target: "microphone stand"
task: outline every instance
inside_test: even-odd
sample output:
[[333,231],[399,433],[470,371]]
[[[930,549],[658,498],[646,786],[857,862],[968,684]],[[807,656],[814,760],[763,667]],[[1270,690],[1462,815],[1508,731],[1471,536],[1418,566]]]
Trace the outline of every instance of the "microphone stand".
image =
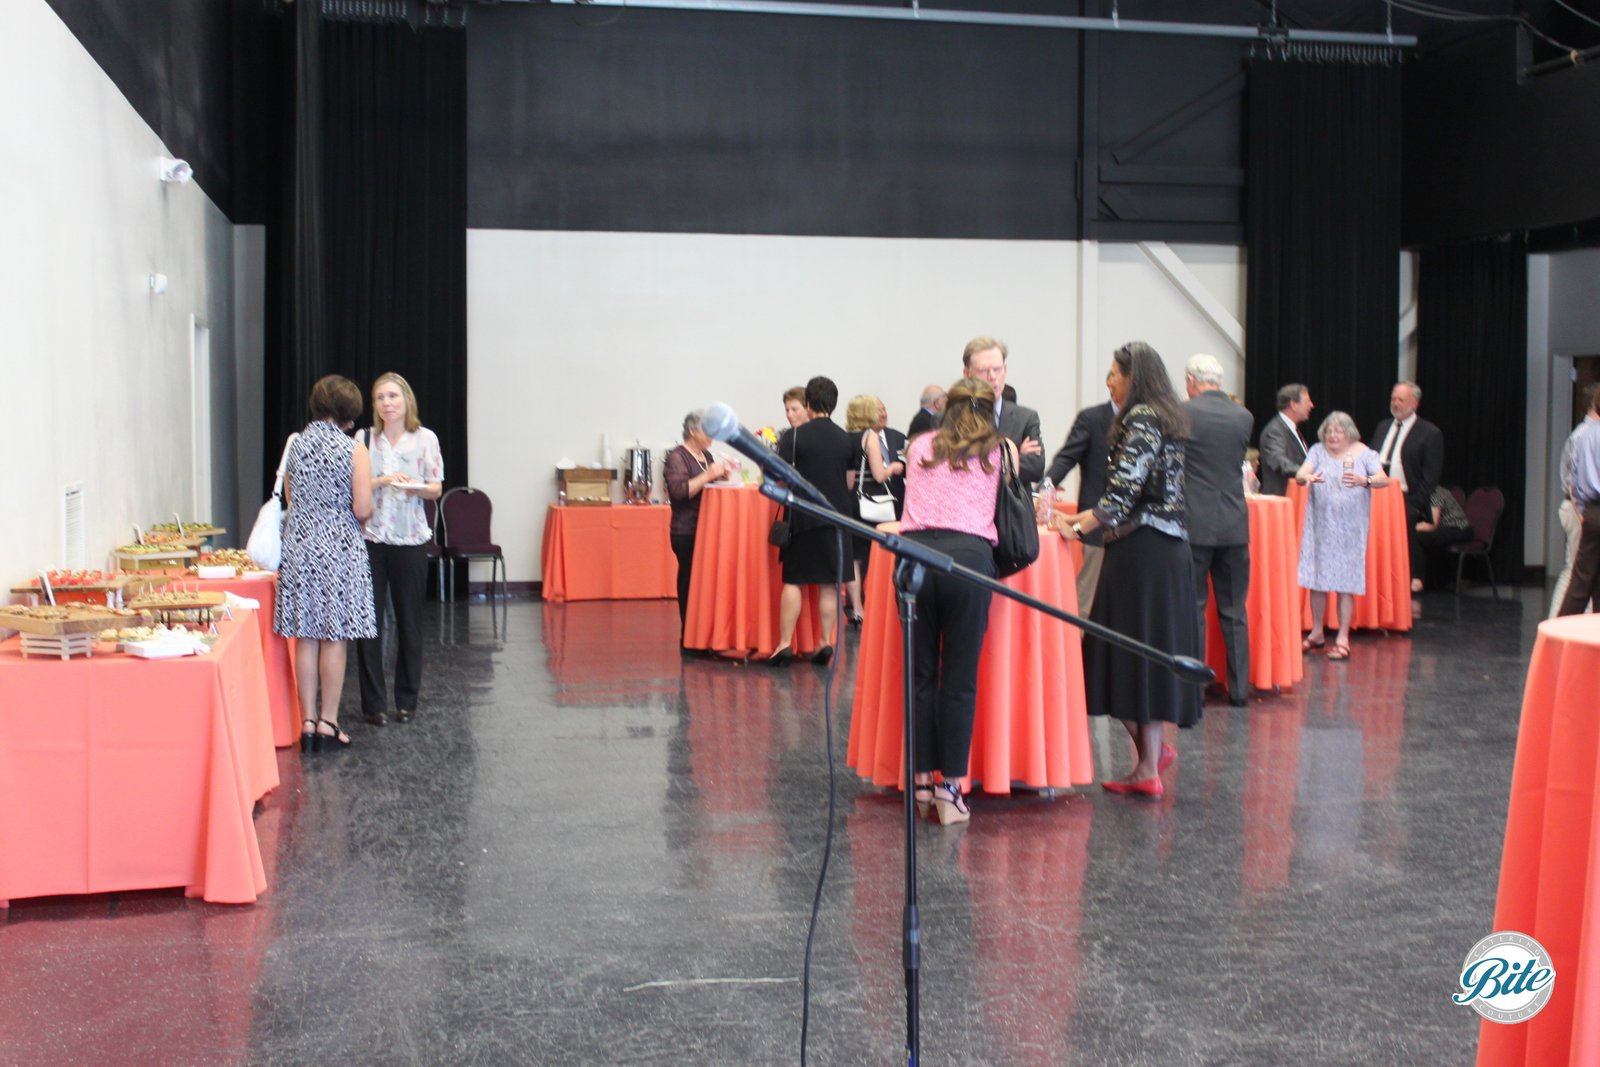
[[904,772],[903,800],[905,876],[905,900],[903,914],[903,956],[906,997],[906,1067],[916,1067],[920,1061],[919,1017],[921,936],[917,902],[916,827],[914,792],[914,662],[913,637],[916,597],[930,568],[1025,605],[1159,665],[1187,681],[1202,685],[1214,679],[1214,672],[1200,659],[1168,653],[1004,585],[999,581],[954,562],[952,557],[895,533],[889,533],[844,516],[831,507],[800,498],[786,486],[770,480],[761,485],[762,494],[788,508],[800,511],[853,535],[875,541],[896,557],[894,576],[902,639]]

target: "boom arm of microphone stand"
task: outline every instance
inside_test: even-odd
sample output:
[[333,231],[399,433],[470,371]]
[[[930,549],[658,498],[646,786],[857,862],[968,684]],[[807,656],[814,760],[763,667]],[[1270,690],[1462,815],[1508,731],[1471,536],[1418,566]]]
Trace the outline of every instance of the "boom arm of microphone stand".
[[831,508],[824,508],[796,496],[786,487],[768,482],[761,487],[763,494],[786,506],[806,513],[843,528],[850,533],[876,542],[892,553],[910,559],[942,573],[950,574],[1072,625],[1087,633],[1157,664],[1186,681],[1203,685],[1215,680],[1215,672],[1202,661],[1193,657],[1171,654],[1007,586],[995,579],[955,563],[950,557],[897,534],[886,533],[866,524],[847,518]]

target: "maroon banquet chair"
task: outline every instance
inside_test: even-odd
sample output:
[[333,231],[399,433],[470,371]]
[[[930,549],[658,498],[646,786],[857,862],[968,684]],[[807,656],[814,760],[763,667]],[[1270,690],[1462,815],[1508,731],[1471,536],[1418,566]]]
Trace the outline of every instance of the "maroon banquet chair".
[[[492,503],[485,492],[467,487],[457,487],[444,494],[440,504],[443,533],[442,552],[445,563],[490,560],[495,566],[491,571],[490,596],[493,596],[494,576],[497,570],[500,576],[501,594],[507,597],[506,568],[501,547],[492,540]],[[454,600],[455,569],[453,564],[450,568],[450,597]]]
[[439,527],[438,506],[434,500],[423,498],[423,505],[426,519],[430,532],[430,539],[424,546],[429,563],[436,569],[437,579],[437,598],[442,604],[445,600],[445,564],[442,558],[442,549],[439,542]]
[[1464,509],[1472,532],[1472,540],[1446,546],[1448,550],[1457,555],[1455,592],[1459,595],[1461,588],[1462,569],[1467,558],[1474,557],[1484,559],[1494,597],[1498,600],[1498,590],[1490,557],[1497,527],[1505,506],[1503,493],[1496,488],[1487,487],[1475,490],[1468,498]]

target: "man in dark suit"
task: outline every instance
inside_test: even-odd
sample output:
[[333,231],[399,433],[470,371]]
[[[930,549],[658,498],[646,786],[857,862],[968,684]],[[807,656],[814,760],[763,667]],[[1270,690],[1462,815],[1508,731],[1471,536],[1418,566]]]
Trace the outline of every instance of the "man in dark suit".
[[1415,382],[1400,381],[1391,390],[1390,408],[1391,418],[1378,422],[1373,435],[1384,470],[1397,482],[1405,496],[1410,547],[1411,588],[1414,593],[1421,591],[1425,566],[1424,547],[1418,537],[1417,523],[1431,521],[1431,499],[1442,475],[1444,448],[1442,433],[1437,426],[1417,415],[1422,392]]
[[963,355],[963,376],[985,380],[996,394],[997,425],[1001,433],[1017,444],[1020,455],[1020,469],[1022,480],[1030,486],[1039,481],[1045,470],[1039,417],[1035,410],[1015,403],[1005,404],[1001,399],[1007,372],[1007,349],[1003,342],[991,337],[977,337],[967,343]]
[[1187,527],[1194,566],[1199,632],[1204,635],[1208,577],[1214,590],[1227,656],[1226,682],[1231,705],[1244,707],[1249,697],[1249,641],[1246,605],[1249,582],[1249,522],[1241,474],[1254,423],[1250,413],[1221,391],[1223,369],[1216,357],[1199,353],[1187,361],[1185,379],[1189,400],[1184,406],[1190,420],[1190,439],[1185,443],[1184,488]]
[[1288,482],[1305,462],[1308,450],[1298,427],[1307,420],[1314,406],[1308,390],[1303,384],[1284,385],[1277,393],[1278,414],[1262,429],[1259,440],[1261,493],[1268,495],[1286,496]]
[[[1076,465],[1080,469],[1080,480],[1077,498],[1078,511],[1091,509],[1104,493],[1109,455],[1109,430],[1117,410],[1114,400],[1082,409],[1076,417],[1064,444],[1053,458],[1046,475],[1058,487]],[[1087,616],[1092,608],[1104,556],[1103,530],[1097,529],[1083,536],[1083,565],[1077,576],[1079,614]],[[1112,378],[1108,371],[1107,387],[1112,388]]]
[[905,436],[909,438],[937,428],[945,406],[946,398],[946,390],[937,384],[929,384],[923,391],[920,398],[920,409],[913,419]]

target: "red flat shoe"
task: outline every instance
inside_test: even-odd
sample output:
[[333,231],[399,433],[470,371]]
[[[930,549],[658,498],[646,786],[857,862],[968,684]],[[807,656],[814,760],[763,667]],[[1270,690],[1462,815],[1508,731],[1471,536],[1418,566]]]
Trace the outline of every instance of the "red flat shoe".
[[1106,791],[1121,795],[1141,795],[1161,798],[1164,794],[1164,785],[1159,777],[1153,777],[1145,780],[1131,782],[1125,781],[1102,781],[1102,786]]
[[1176,749],[1168,744],[1163,743],[1161,754],[1158,761],[1158,773],[1164,773],[1176,760],[1178,756]]

